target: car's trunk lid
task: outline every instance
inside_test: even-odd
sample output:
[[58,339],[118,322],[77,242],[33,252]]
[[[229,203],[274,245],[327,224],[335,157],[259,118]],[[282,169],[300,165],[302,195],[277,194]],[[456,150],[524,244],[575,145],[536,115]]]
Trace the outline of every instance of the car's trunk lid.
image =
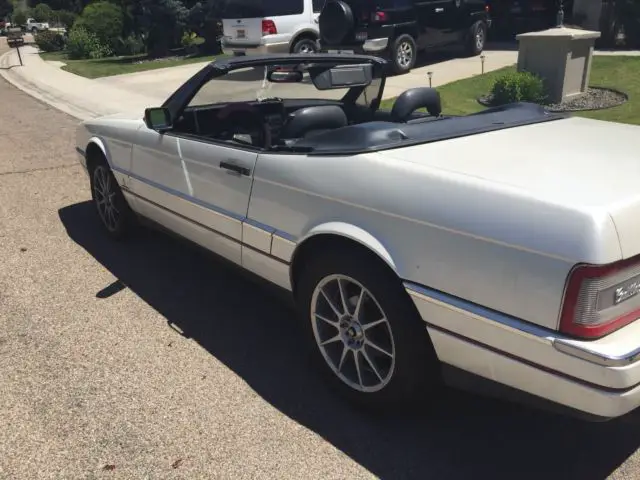
[[506,188],[516,188],[541,201],[586,210],[607,210],[615,224],[620,241],[622,253],[625,258],[640,254],[640,127],[636,126],[574,117],[553,121],[511,128],[383,152],[385,156],[420,164],[456,175],[467,176]]

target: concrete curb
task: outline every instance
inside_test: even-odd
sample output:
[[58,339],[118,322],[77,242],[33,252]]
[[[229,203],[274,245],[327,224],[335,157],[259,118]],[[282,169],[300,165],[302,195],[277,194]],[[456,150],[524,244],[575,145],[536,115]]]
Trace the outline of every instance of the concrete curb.
[[13,50],[9,50],[0,57],[0,75],[8,82],[15,87],[34,98],[47,105],[57,109],[81,121],[99,116],[97,113],[82,109],[68,103],[62,102],[61,99],[39,88],[34,84],[19,74],[13,74],[14,69],[25,68],[15,64],[10,64],[10,58],[15,54]]

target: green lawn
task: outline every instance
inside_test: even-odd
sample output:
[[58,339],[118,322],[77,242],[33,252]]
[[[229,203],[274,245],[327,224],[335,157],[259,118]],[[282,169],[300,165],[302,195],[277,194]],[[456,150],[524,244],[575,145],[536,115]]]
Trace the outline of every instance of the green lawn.
[[[629,101],[620,106],[605,110],[586,112],[576,112],[575,115],[604,120],[635,124],[640,124],[640,57],[612,56],[594,56],[591,74],[590,85],[614,88],[629,94]],[[443,113],[451,115],[462,115],[480,111],[485,108],[476,101],[478,97],[489,92],[496,78],[516,67],[507,67],[492,72],[448,84],[437,88],[441,96],[443,107]],[[390,108],[393,103],[393,98],[383,101],[383,108]]]
[[93,60],[69,60],[64,52],[54,52],[52,53],[42,53],[41,56],[44,60],[51,61],[61,61],[67,64],[62,69],[71,73],[89,78],[96,78],[144,71],[210,61],[217,57],[214,56],[196,56],[185,58],[170,58],[151,61],[145,61],[145,55],[122,57],[111,57],[103,59]]

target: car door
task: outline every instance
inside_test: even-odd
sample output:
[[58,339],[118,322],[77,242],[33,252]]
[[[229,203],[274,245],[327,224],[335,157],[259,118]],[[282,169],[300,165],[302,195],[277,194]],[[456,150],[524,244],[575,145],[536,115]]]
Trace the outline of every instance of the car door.
[[459,5],[459,0],[415,0],[414,5],[420,26],[421,36],[418,40],[418,44],[422,48],[449,43],[455,41],[455,34],[454,27],[456,12],[456,1]]
[[133,150],[133,162],[130,188],[136,199],[136,209],[144,216],[236,263],[241,264],[242,220],[246,217],[253,173],[258,152],[220,145],[210,141],[177,133],[159,133],[144,126],[138,134],[138,138]]

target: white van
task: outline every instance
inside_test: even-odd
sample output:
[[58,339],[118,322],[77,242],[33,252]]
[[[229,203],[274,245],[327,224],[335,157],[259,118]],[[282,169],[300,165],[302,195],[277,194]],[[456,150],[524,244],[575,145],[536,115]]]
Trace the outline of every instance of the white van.
[[222,48],[224,53],[235,55],[276,53],[311,53],[317,51],[319,34],[318,17],[326,0],[227,0],[223,16],[223,29]]

